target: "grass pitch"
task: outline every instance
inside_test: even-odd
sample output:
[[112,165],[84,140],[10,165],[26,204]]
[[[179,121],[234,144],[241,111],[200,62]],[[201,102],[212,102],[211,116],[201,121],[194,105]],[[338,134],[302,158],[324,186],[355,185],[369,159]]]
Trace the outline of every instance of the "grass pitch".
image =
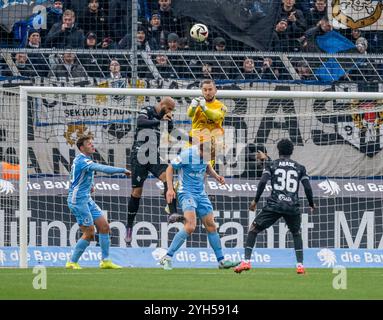
[[333,274],[331,269],[308,269],[306,275],[297,275],[294,269],[256,269],[236,275],[232,270],[204,269],[175,269],[171,271],[165,271],[161,269],[145,269],[129,268],[118,270],[103,270],[91,268],[86,268],[82,270],[67,270],[59,268],[47,268],[47,288],[38,290],[33,288],[33,279],[38,275],[33,273],[31,269],[0,269],[0,299],[68,299],[75,300],[79,299],[148,300],[206,300],[223,299],[233,300],[278,299],[383,299],[383,269],[347,269],[347,290],[337,290],[333,288],[333,282],[337,274]]

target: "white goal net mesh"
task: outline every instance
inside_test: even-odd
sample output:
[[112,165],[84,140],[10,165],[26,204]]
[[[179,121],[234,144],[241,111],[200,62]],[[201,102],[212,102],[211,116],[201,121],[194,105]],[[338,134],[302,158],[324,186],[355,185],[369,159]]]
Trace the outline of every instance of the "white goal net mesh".
[[[220,99],[229,107],[224,123],[225,133],[225,155],[217,158],[216,170],[226,177],[226,184],[221,186],[209,178],[206,188],[212,202],[219,233],[224,247],[243,247],[248,227],[257,213],[247,211],[250,201],[254,198],[262,164],[254,158],[257,150],[265,151],[273,159],[277,158],[276,142],[282,138],[290,138],[295,146],[293,159],[306,166],[314,192],[315,202],[318,208],[314,214],[310,213],[308,205],[301,189],[302,230],[304,247],[383,248],[382,196],[383,186],[383,103],[377,100],[348,99],[331,100],[315,99],[286,99],[242,98]],[[100,163],[129,168],[137,113],[143,106],[154,105],[163,97],[139,96],[75,95],[58,93],[53,95],[32,95],[28,97],[28,209],[30,213],[28,220],[28,242],[30,246],[73,246],[79,236],[78,226],[67,206],[70,167],[77,153],[75,141],[82,133],[92,133],[95,138],[96,152],[93,159]],[[0,146],[2,164],[0,226],[0,246],[17,246],[18,178],[17,174],[18,155],[19,97],[18,92],[1,91]],[[134,226],[132,247],[168,247],[173,236],[182,225],[178,223],[168,225],[162,184],[150,175],[145,184],[141,204]],[[94,199],[111,222],[112,246],[126,247],[124,239],[132,180],[118,176],[96,174]],[[169,135],[164,124],[161,128],[161,155],[165,162],[173,157],[185,144],[192,123],[185,113],[192,98],[176,98],[177,104],[174,114],[176,132]],[[292,239],[282,220],[257,238],[256,247],[280,248],[292,247]],[[197,222],[197,230],[187,242],[187,247],[207,247],[206,231]],[[268,186],[258,207],[260,210],[271,190]],[[6,174],[5,168],[17,170],[15,174]]]

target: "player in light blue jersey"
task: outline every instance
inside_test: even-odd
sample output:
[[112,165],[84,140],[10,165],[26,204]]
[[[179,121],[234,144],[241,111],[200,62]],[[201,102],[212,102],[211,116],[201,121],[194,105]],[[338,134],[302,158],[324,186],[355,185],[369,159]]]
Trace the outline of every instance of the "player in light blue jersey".
[[95,234],[95,229],[94,225],[96,225],[99,235],[99,241],[102,253],[102,260],[100,263],[100,268],[105,269],[119,269],[122,267],[113,263],[109,258],[110,237],[109,234],[110,230],[108,222],[102,214],[101,210],[91,197],[91,192],[93,192],[94,174],[95,171],[103,172],[109,174],[122,173],[129,177],[131,172],[127,169],[97,164],[89,157],[96,151],[93,142],[93,136],[81,136],[77,141],[76,144],[81,153],[74,159],[70,175],[71,181],[68,197],[68,204],[70,211],[74,214],[83,234],[76,244],[70,261],[66,263],[66,268],[71,269],[82,269],[78,263],[82,254],[94,238]]
[[172,270],[172,264],[171,260],[174,254],[194,231],[196,227],[196,218],[200,218],[207,231],[208,240],[215,253],[220,269],[226,269],[237,266],[240,262],[234,262],[224,259],[219,235],[215,224],[212,205],[205,190],[205,175],[206,173],[216,179],[220,184],[224,184],[225,180],[223,176],[218,175],[209,162],[211,157],[210,142],[206,142],[195,144],[189,148],[183,150],[171,163],[168,167],[166,173],[166,177],[168,185],[167,198],[169,204],[176,196],[173,185],[173,180],[174,170],[178,170],[179,186],[177,192],[178,199],[184,214],[184,228],[176,234],[165,256],[160,262],[165,270]]

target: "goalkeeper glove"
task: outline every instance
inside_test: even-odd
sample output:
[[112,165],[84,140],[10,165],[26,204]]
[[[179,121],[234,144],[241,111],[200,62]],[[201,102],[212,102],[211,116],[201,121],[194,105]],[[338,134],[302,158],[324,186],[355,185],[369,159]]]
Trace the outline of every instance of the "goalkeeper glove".
[[198,98],[194,98],[194,100],[193,98],[190,107],[191,105],[192,109],[196,109],[200,103],[200,99]]
[[204,98],[200,98],[199,102],[200,104],[200,106],[204,112],[209,109],[206,107],[206,100]]

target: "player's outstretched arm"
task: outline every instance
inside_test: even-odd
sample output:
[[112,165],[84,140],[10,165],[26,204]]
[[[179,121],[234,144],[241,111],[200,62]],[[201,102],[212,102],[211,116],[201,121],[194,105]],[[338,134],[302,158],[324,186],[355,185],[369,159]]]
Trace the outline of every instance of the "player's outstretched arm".
[[93,162],[89,165],[88,170],[106,173],[109,174],[113,174],[122,173],[128,176],[132,175],[130,174],[132,173],[128,170],[127,169],[118,167],[110,166],[99,164]]
[[167,169],[166,170],[166,178],[168,189],[166,196],[166,199],[168,203],[172,203],[173,199],[177,198],[176,197],[176,194],[173,186],[173,182],[174,170],[172,166],[173,165],[168,165]]
[[311,212],[313,212],[315,209],[315,205],[313,199],[313,192],[308,178],[306,179],[301,180],[302,184],[304,188],[305,194],[311,208]]
[[206,170],[207,174],[211,176],[215,179],[221,184],[225,184],[225,179],[224,177],[219,175],[214,169],[210,163],[209,163]]

